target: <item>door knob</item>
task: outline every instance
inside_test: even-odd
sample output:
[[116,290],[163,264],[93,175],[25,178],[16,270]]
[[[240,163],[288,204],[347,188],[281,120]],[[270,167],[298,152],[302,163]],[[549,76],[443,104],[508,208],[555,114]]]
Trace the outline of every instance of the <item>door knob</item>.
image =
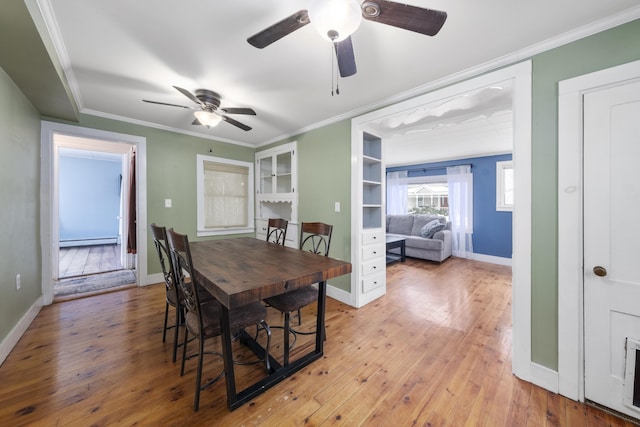
[[600,266],[597,266],[593,268],[593,270],[594,274],[599,277],[603,277],[607,275],[607,271],[604,267]]

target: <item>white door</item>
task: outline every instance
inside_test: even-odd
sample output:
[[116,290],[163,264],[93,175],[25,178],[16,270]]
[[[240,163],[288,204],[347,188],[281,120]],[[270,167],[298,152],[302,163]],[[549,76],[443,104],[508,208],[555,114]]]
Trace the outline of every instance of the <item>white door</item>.
[[640,418],[640,396],[634,396],[634,378],[636,349],[640,344],[640,80],[589,93],[584,96],[584,312],[585,354],[585,398],[636,418]]

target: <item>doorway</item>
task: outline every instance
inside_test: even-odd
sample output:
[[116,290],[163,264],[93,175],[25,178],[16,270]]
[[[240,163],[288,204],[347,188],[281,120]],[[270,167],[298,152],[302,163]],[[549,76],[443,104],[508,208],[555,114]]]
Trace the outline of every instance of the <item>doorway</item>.
[[57,299],[89,294],[135,284],[135,267],[128,255],[128,222],[124,220],[129,217],[130,165],[135,145],[57,134],[54,138],[57,172],[54,182],[58,205],[58,262],[54,269],[54,294]]
[[[96,156],[117,156],[121,159],[120,164],[123,183],[129,182],[129,172],[135,179],[131,191],[127,190],[127,186],[117,182],[115,190],[123,192],[119,215],[115,241],[116,245],[120,244],[123,249],[113,255],[119,259],[122,269],[115,272],[102,273],[101,284],[94,280],[94,287],[106,287],[127,283],[144,286],[148,281],[147,273],[146,226],[139,227],[135,224],[146,224],[146,138],[43,121],[41,139],[42,161],[41,188],[41,214],[43,274],[42,280],[43,300],[44,305],[53,303],[55,282],[60,276],[60,248],[61,236],[59,204],[60,200],[59,187],[60,150],[70,149],[98,153]],[[135,213],[135,221],[131,221],[127,213],[127,205],[133,206],[130,211]],[[126,249],[128,240],[142,243]],[[89,243],[110,243],[115,237],[111,236],[109,241],[103,242],[100,238]],[[90,276],[77,276],[77,281]],[[126,273],[129,277],[118,277]]]
[[[357,143],[358,139],[369,123],[378,120],[382,120],[402,111],[446,100],[468,92],[508,82],[513,86],[513,150],[514,182],[517,199],[514,203],[512,228],[513,232],[512,276],[513,342],[512,370],[514,374],[524,380],[543,384],[550,389],[545,378],[540,380],[540,373],[536,371],[531,359],[531,201],[531,61],[524,62],[476,77],[463,82],[441,82],[441,86],[428,93],[352,119],[352,144]],[[351,298],[357,302],[361,297],[362,288],[353,282]],[[358,263],[360,256],[357,250],[358,245],[352,241],[352,263]],[[352,212],[359,212],[359,201],[353,201]],[[359,229],[358,218],[352,219],[352,229]]]

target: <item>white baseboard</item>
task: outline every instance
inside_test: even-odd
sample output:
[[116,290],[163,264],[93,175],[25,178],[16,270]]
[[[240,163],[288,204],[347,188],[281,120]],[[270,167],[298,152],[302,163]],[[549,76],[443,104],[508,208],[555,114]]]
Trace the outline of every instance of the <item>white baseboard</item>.
[[163,273],[154,273],[156,274],[151,274],[147,275],[146,283],[142,283],[142,281],[140,282],[140,286],[144,286],[153,284],[164,283],[164,278]]
[[555,393],[559,393],[559,377],[558,372],[532,362],[531,365],[531,383],[532,383],[545,389]]
[[470,255],[470,259],[483,262],[507,266],[512,266],[512,258],[507,258],[488,255],[482,254],[478,254],[474,253]]
[[26,331],[43,306],[43,298],[41,295],[27,311],[24,315],[0,344],[0,366],[2,365],[19,340]]
[[347,305],[351,305],[351,294],[348,292],[336,287],[332,286],[327,282],[327,286],[326,290],[327,296],[339,301]]
[[96,245],[117,244],[118,240],[117,236],[112,238],[103,238],[93,239],[79,240],[75,240],[59,241],[59,247],[72,247],[89,246]]

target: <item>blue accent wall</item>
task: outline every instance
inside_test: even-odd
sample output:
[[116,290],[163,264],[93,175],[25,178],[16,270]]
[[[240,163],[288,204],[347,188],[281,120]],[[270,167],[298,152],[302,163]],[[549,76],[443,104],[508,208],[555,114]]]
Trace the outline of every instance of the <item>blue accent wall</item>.
[[474,206],[473,219],[474,223],[473,248],[474,253],[506,258],[512,258],[512,212],[496,211],[496,162],[503,161],[508,161],[512,159],[512,154],[471,158],[451,161],[429,163],[387,168],[387,172],[407,170],[410,177],[446,175],[446,166],[470,165],[473,176],[473,202]]
[[59,200],[60,204],[59,221],[59,238],[61,242],[112,238],[116,238],[119,233],[120,193],[120,184],[122,168],[121,162],[97,159],[70,157],[61,156],[59,160]]

